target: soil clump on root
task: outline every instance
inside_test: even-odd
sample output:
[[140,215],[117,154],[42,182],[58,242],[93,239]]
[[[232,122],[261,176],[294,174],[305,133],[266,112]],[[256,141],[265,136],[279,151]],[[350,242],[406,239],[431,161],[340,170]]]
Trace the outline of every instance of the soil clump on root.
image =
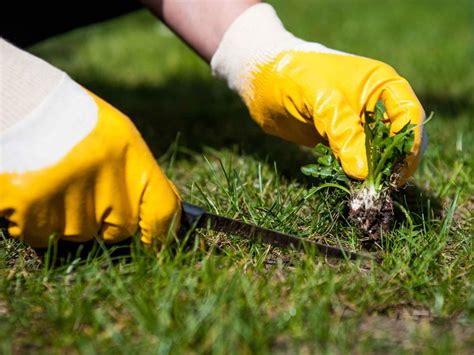
[[386,233],[390,231],[394,217],[393,201],[389,189],[385,189],[378,193],[376,191],[368,189],[361,189],[352,196],[349,203],[349,221],[362,231],[364,235],[363,241],[378,241],[381,237],[382,233]]

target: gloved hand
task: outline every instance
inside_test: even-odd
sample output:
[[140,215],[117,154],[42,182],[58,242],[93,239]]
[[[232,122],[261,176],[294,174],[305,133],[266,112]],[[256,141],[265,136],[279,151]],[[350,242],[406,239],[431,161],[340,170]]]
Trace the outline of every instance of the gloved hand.
[[33,247],[47,247],[49,236],[54,234],[59,238],[71,241],[87,241],[97,236],[107,242],[116,242],[131,236],[140,228],[142,241],[148,244],[152,243],[153,238],[164,238],[170,227],[178,228],[180,214],[180,197],[175,188],[160,169],[143,139],[129,119],[113,107],[64,76],[61,82],[42,104],[28,117],[0,134],[0,216],[8,219],[10,236],[23,239]]
[[309,43],[295,37],[285,30],[272,7],[266,4],[258,4],[248,9],[236,19],[225,34],[211,62],[214,73],[227,80],[229,86],[239,92],[248,107],[252,117],[266,132],[296,143],[311,146],[326,140],[347,174],[354,178],[364,179],[368,173],[365,151],[365,139],[362,122],[364,110],[372,110],[379,99],[383,99],[394,133],[400,129],[408,122],[416,124],[413,152],[407,159],[405,179],[414,172],[419,161],[422,142],[422,123],[425,117],[424,111],[408,82],[397,74],[393,68],[382,62],[333,50],[317,43]]

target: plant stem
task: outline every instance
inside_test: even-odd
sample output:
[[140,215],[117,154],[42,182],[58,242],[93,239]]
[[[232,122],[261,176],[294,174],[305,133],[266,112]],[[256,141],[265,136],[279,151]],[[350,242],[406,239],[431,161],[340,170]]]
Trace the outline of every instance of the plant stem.
[[334,183],[327,183],[320,185],[317,187],[313,188],[305,198],[305,199],[308,198],[313,195],[317,192],[324,188],[333,187],[333,188],[337,188],[345,192],[350,195],[350,190],[341,185]]

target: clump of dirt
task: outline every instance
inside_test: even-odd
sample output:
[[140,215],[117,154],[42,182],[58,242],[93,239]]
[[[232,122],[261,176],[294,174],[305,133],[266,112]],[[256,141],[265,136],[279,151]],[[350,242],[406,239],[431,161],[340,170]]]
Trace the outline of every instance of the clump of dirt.
[[361,241],[375,241],[379,240],[382,234],[390,231],[394,217],[394,213],[393,202],[390,189],[384,189],[379,193],[373,189],[362,188],[353,194],[349,202],[349,221],[361,230],[365,237]]

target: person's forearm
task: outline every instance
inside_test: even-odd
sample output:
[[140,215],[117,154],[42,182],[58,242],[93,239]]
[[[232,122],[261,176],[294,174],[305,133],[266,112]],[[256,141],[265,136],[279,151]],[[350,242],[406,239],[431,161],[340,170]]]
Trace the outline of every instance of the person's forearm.
[[244,11],[251,6],[261,2],[260,0],[140,0],[146,6],[202,57],[209,63],[218,46],[225,32],[235,19]]

